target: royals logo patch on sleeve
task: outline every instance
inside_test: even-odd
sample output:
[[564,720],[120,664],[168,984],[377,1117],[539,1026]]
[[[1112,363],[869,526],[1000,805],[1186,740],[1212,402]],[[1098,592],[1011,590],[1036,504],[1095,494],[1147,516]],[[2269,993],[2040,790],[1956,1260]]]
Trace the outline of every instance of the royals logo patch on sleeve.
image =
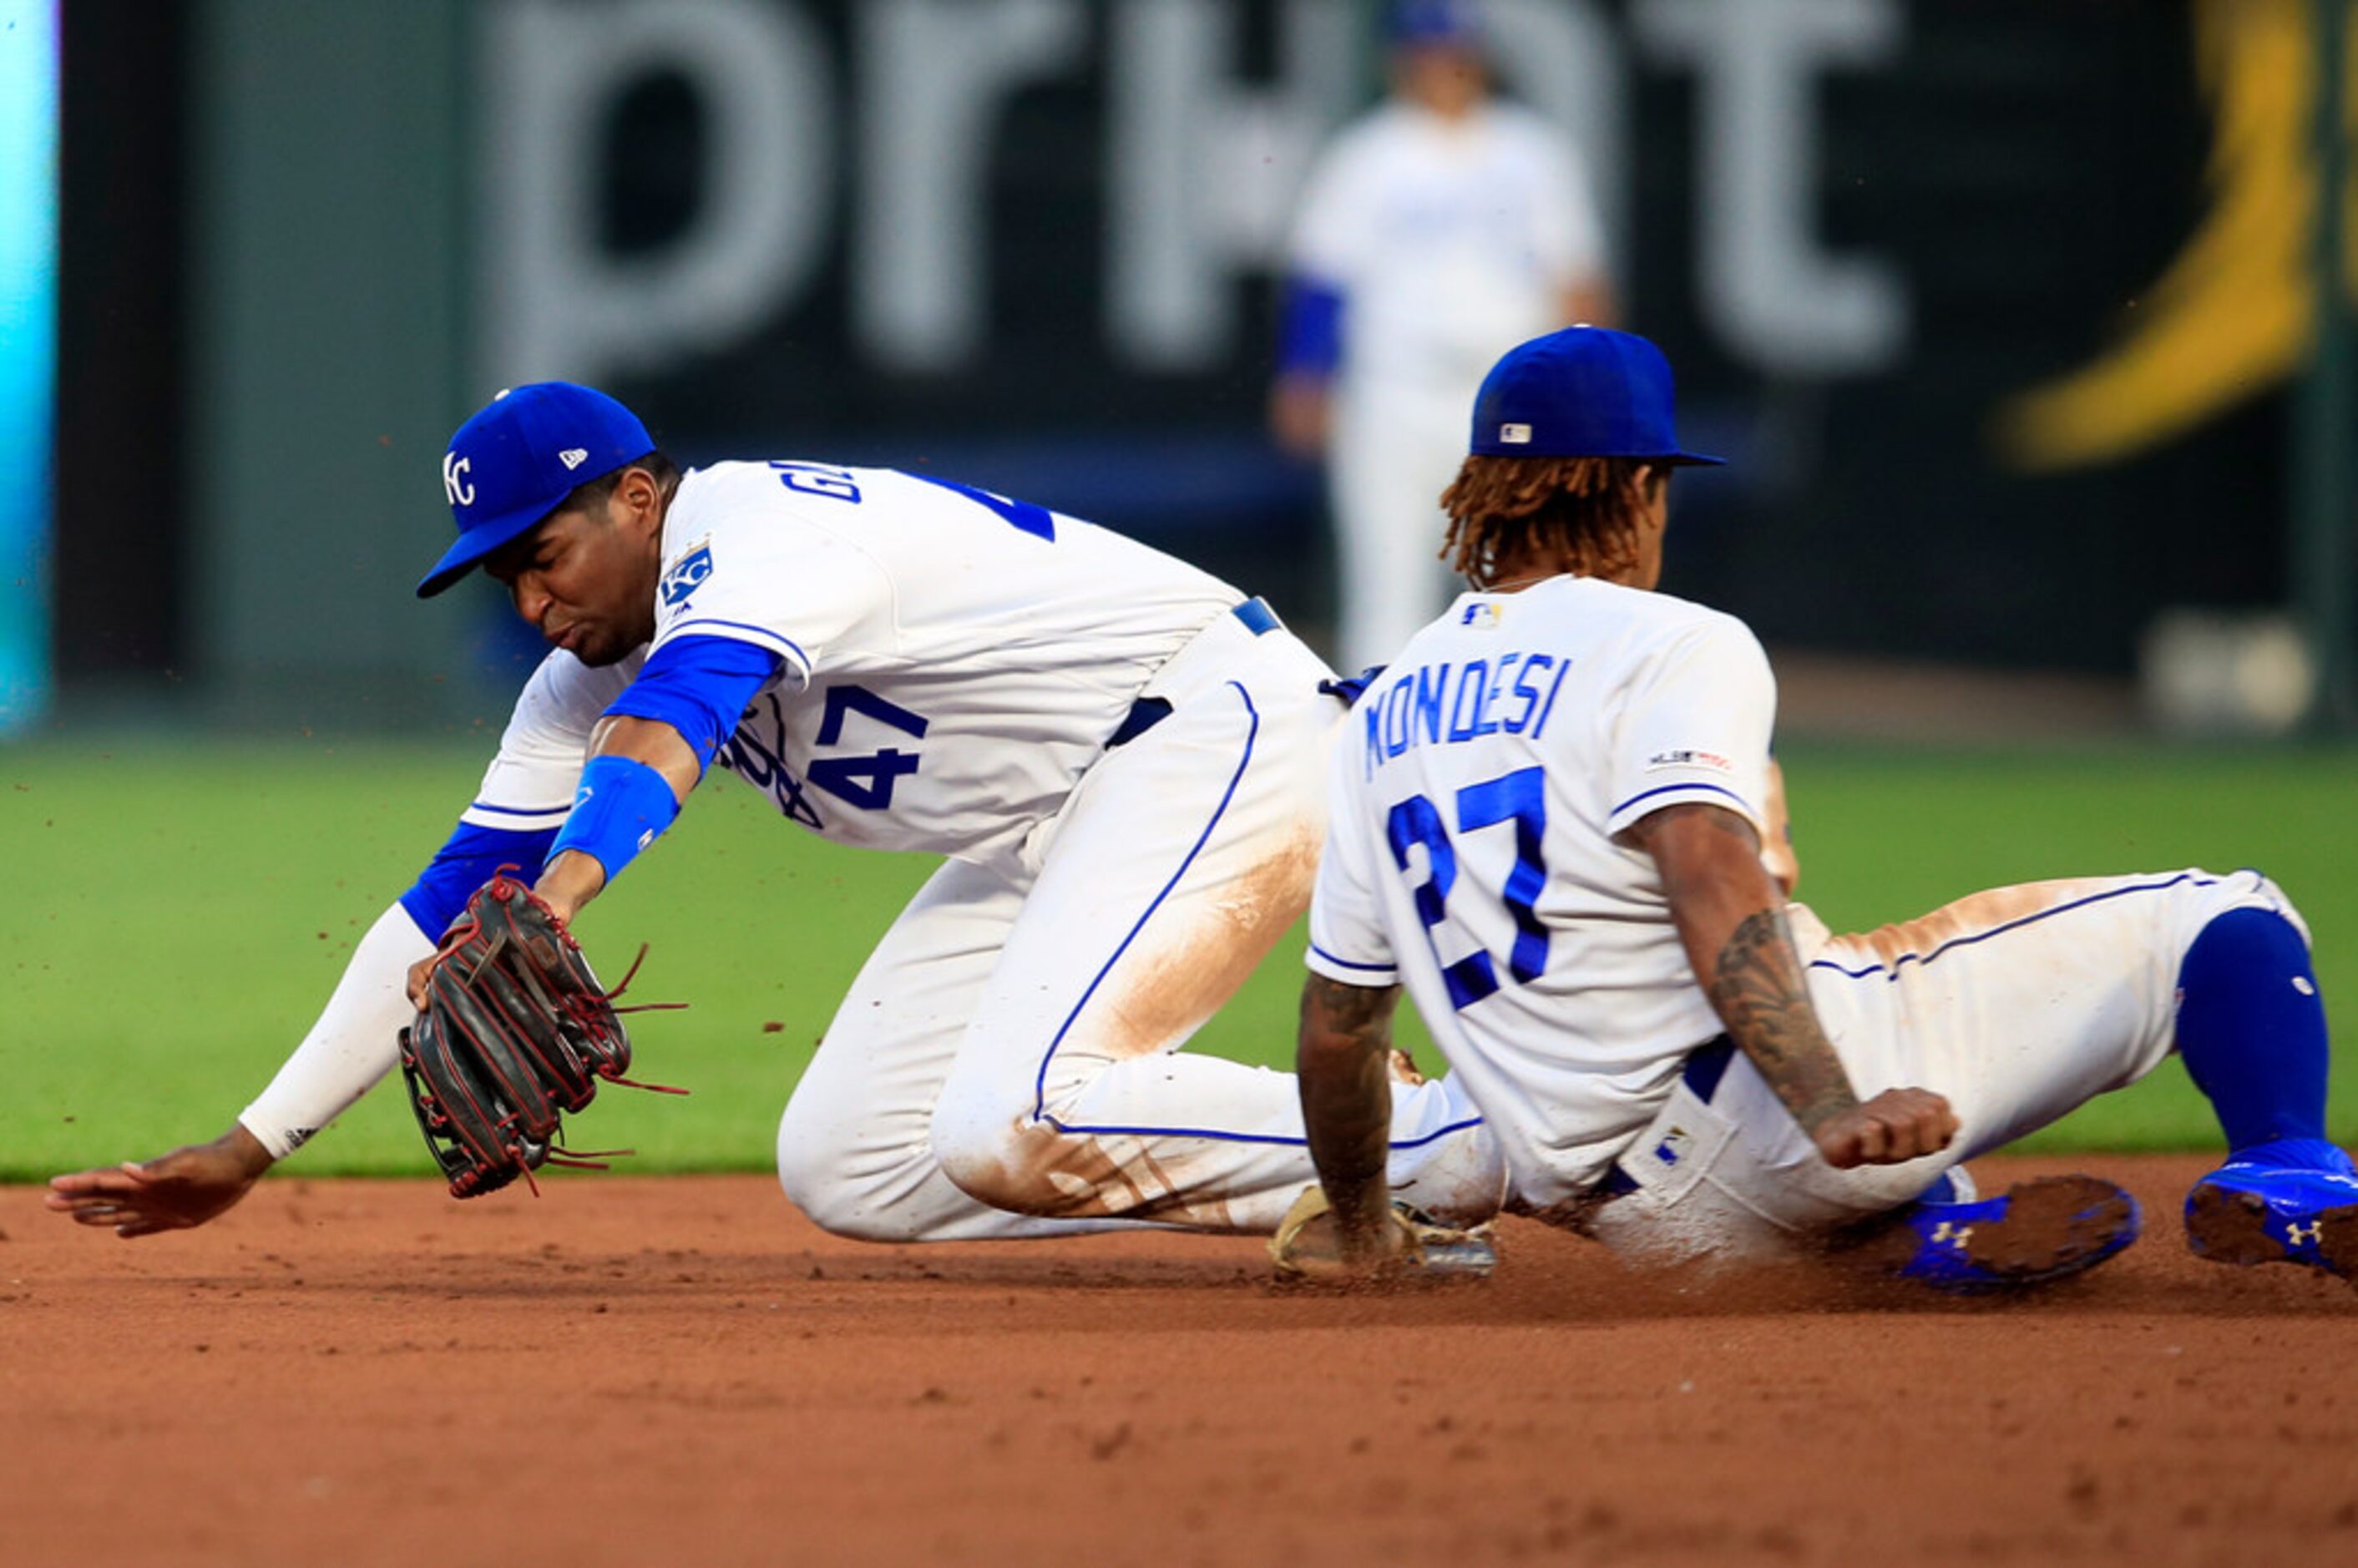
[[667,568],[661,580],[659,590],[660,602],[665,608],[676,608],[685,602],[712,573],[712,558],[710,546],[700,544]]

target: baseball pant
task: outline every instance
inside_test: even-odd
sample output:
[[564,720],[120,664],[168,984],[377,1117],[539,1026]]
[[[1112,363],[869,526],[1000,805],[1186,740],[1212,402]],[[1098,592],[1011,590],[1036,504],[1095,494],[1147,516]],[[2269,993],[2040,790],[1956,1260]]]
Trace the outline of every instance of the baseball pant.
[[[1307,906],[1325,827],[1324,758],[1344,707],[1315,688],[1327,671],[1293,636],[1220,616],[1144,688],[1172,705],[1171,715],[1096,762],[1058,815],[1033,834],[1017,865],[946,864],[926,883],[862,968],[784,1113],[778,1136],[781,1184],[817,1224],[838,1233],[887,1241],[1042,1237],[1141,1222],[1241,1232],[1271,1232],[1293,1198],[1314,1180],[1293,1076],[1176,1050],[1229,996]],[[1503,1197],[1504,1168],[1473,1110],[1444,1080],[1395,1090],[1393,1178],[1405,1197],[1443,1215],[1486,1217]]]
[[2284,893],[2256,871],[2220,875],[2194,870],[2146,875],[2046,881],[1976,893],[1915,921],[1857,935],[1830,936],[1803,905],[1790,906],[1814,1006],[1861,1098],[1905,1085],[1929,1087],[1949,1098],[1962,1126],[1949,1151],[1901,1164],[1838,1171],[1827,1165],[1758,1072],[1738,1054],[1705,1101],[1682,1082],[1665,1108],[1617,1162],[1638,1189],[1598,1208],[1587,1227],[1618,1251],[1651,1261],[1769,1255],[1911,1201],[1950,1166],[2007,1143],[2153,1070],[2173,1049],[2179,968],[2190,945],[2212,918],[2242,907],[2272,909],[2307,932]]
[[1475,388],[1470,385],[1436,390],[1412,386],[1346,387],[1337,397],[1328,472],[1337,574],[1336,664],[1347,674],[1389,662],[1415,633],[1442,612],[1466,583],[1438,558],[1447,524],[1438,499],[1453,481],[1465,456],[1467,416]]

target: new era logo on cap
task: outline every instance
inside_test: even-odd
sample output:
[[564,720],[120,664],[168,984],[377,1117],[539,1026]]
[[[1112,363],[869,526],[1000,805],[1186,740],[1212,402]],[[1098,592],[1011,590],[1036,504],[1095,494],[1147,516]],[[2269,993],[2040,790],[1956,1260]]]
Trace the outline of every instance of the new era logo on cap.
[[587,459],[589,454],[585,449],[575,448],[563,450],[558,454],[560,460],[568,470],[577,470]]

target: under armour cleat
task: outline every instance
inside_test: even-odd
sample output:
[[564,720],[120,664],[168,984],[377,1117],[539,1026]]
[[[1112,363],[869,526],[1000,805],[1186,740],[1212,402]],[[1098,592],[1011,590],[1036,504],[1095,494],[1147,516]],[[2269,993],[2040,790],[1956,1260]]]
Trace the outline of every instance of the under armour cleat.
[[2286,1262],[2320,1269],[2343,1278],[2358,1280],[2358,1170],[2346,1152],[2318,1140],[2288,1140],[2247,1148],[2192,1186],[2185,1205],[2189,1249],[2202,1259],[2233,1265]]
[[1939,1203],[1960,1204],[1975,1202],[1980,1195],[1977,1184],[1963,1165],[1954,1165],[1945,1170],[1914,1200],[1919,1203]]
[[1958,1202],[1920,1200],[1897,1212],[1897,1224],[1866,1249],[1895,1276],[1946,1292],[1970,1293],[2008,1290],[2056,1281],[2091,1269],[2125,1249],[2140,1233],[2140,1209],[2131,1194],[2111,1183],[2087,1175],[2067,1175],[2021,1182],[1996,1197]]

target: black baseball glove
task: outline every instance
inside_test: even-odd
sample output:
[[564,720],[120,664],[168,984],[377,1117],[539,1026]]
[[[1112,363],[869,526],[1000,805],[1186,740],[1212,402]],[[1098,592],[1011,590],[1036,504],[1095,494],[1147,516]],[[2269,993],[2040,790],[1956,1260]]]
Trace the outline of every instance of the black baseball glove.
[[557,1144],[561,1115],[588,1107],[600,1079],[626,1083],[632,1048],[612,998],[593,975],[577,943],[548,904],[503,873],[477,892],[445,937],[415,1022],[400,1033],[401,1066],[415,1114],[454,1197],[462,1199],[498,1190],[546,1162],[588,1164]]

